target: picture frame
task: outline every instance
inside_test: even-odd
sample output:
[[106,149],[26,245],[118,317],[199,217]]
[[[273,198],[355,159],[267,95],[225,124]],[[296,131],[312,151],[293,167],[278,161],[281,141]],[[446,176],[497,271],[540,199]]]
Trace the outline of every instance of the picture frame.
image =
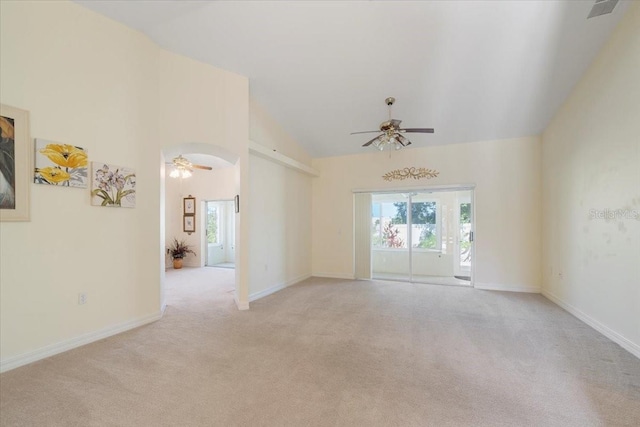
[[91,190],[91,206],[112,207],[135,208],[137,192],[136,185],[136,172],[131,168],[98,162],[91,162],[92,169]]
[[239,195],[236,195],[234,199],[235,207],[235,213],[239,213],[240,208],[239,201]]
[[187,233],[191,233],[195,232],[195,216],[189,216],[185,215],[183,218],[183,231]]
[[33,173],[33,145],[30,138],[29,121],[29,112],[12,106],[0,104],[0,222],[23,221],[30,221],[30,185]]
[[74,145],[46,140],[39,138],[35,138],[35,146],[33,162],[34,164],[34,170],[33,183],[41,185],[56,186],[71,188],[87,188],[89,180],[89,164],[87,152],[84,148]]
[[190,195],[187,197],[183,198],[183,212],[184,216],[195,215],[196,209],[196,202],[195,197],[194,197]]

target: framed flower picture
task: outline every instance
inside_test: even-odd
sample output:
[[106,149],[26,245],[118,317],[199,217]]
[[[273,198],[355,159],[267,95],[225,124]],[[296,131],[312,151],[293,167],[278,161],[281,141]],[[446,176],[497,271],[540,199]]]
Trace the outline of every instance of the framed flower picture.
[[2,104],[0,108],[0,221],[30,221],[30,197],[29,193],[30,177],[33,169],[31,157],[32,149],[29,133],[29,112],[24,110]]
[[183,219],[183,231],[189,233],[191,233],[195,232],[195,216],[184,216]]
[[195,201],[195,197],[189,195],[189,197],[185,197],[183,200],[183,209],[184,215],[195,215],[195,206],[196,202]]
[[88,160],[86,151],[83,148],[67,144],[48,141],[40,139],[35,139],[35,166],[34,183],[58,186],[69,187],[86,188],[88,179]]
[[122,207],[134,208],[136,203],[136,176],[133,170],[129,168],[97,162],[92,162],[91,204],[95,206]]

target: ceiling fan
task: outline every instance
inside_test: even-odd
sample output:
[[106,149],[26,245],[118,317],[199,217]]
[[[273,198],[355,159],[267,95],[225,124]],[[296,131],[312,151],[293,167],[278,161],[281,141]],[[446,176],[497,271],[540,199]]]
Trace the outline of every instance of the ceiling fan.
[[203,165],[194,164],[187,159],[181,155],[178,156],[174,158],[166,164],[173,165],[174,169],[170,172],[169,176],[175,178],[181,177],[182,178],[187,178],[191,176],[193,172],[193,169],[212,170],[212,167]]
[[404,136],[405,133],[434,133],[434,128],[400,128],[401,120],[393,119],[391,117],[391,112],[392,106],[395,102],[395,98],[389,97],[385,99],[385,101],[389,108],[389,119],[381,123],[378,131],[372,131],[352,132],[350,135],[366,133],[375,133],[380,132],[382,133],[364,144],[363,147],[367,147],[373,144],[377,148],[381,151],[385,149],[385,147],[393,147],[398,150],[411,144],[411,141]]

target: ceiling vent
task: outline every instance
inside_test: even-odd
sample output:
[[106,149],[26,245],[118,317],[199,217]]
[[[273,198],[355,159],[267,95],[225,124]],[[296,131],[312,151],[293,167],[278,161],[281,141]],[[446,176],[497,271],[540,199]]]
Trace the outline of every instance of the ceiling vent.
[[615,7],[619,0],[596,0],[595,4],[592,8],[587,18],[587,19],[611,13]]

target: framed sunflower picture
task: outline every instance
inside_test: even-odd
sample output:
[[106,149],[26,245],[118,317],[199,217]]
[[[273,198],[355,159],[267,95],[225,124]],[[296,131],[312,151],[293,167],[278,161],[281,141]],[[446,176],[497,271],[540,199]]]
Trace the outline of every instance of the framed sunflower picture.
[[83,148],[67,144],[48,141],[41,139],[35,139],[35,168],[34,183],[41,184],[68,187],[87,188],[88,184],[88,159],[86,151]]
[[32,149],[29,133],[29,115],[28,111],[1,104],[0,109],[0,221],[30,221],[30,198],[29,193],[30,179],[33,168],[31,157]]

